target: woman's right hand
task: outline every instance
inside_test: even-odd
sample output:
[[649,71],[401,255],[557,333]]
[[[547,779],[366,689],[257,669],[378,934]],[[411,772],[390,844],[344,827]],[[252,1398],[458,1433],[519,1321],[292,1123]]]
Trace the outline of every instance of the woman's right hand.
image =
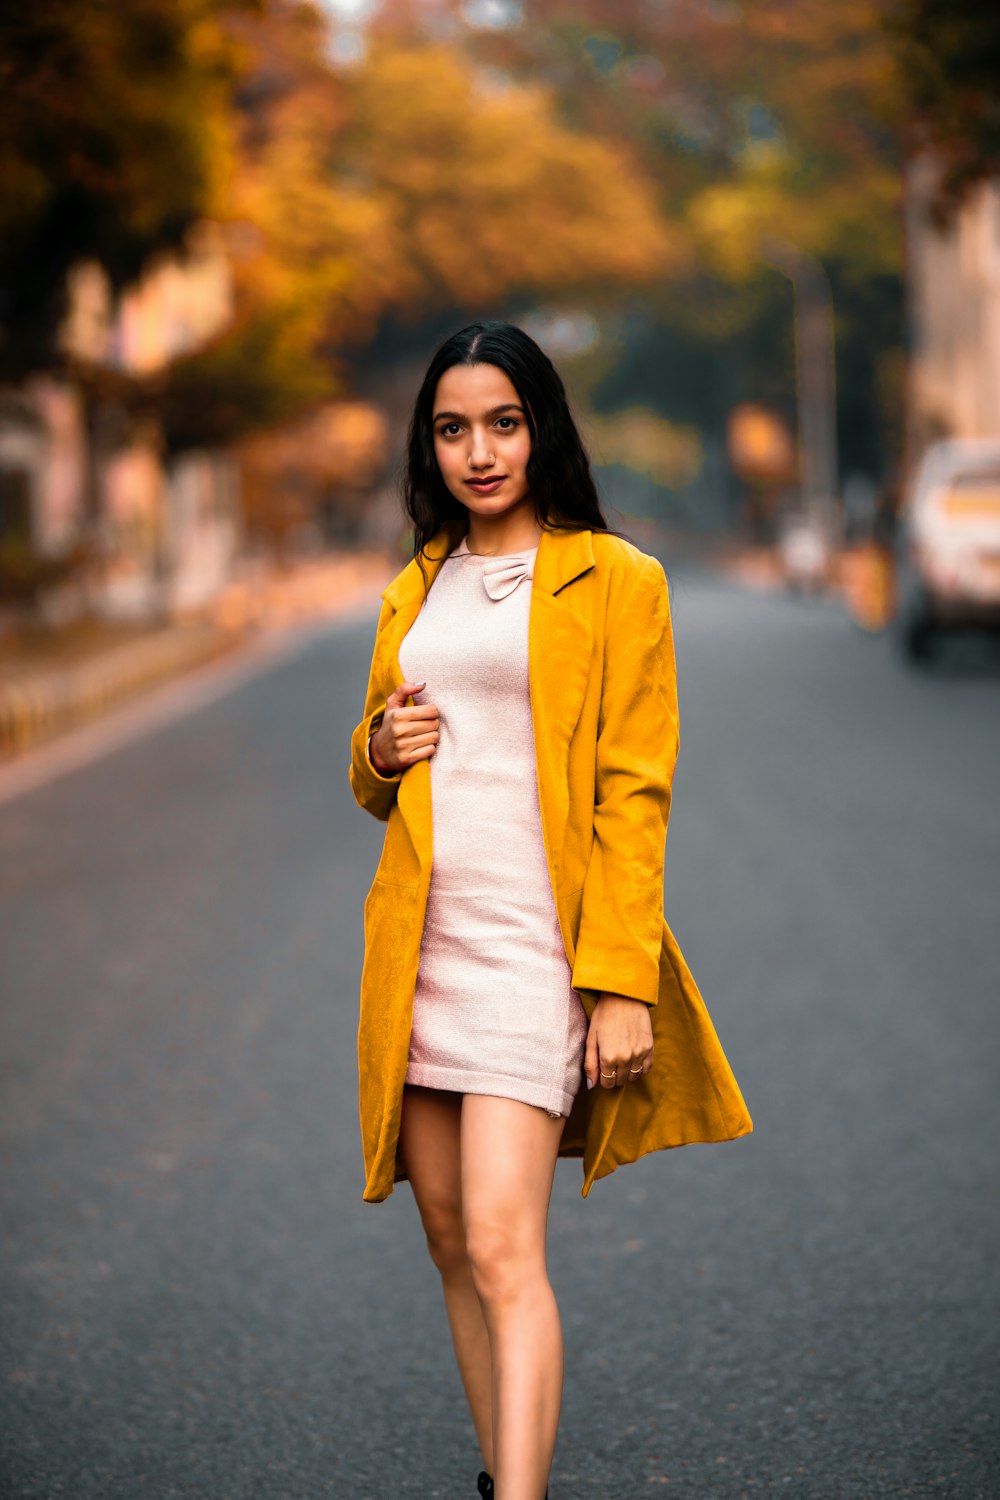
[[411,683],[404,681],[389,695],[380,727],[370,739],[369,758],[379,775],[395,775],[419,760],[429,758],[436,752],[439,736],[439,712],[434,705],[427,703],[404,707],[406,698],[421,691],[427,683]]

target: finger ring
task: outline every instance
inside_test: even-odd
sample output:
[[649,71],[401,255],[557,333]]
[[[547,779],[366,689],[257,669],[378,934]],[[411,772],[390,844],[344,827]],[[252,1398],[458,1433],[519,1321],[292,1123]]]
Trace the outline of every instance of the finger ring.
[[641,1073],[643,1070],[641,1065],[637,1068],[631,1068],[629,1071],[631,1076]]
[[615,1077],[618,1069],[615,1069],[610,1072],[601,1071],[601,1077],[608,1078]]

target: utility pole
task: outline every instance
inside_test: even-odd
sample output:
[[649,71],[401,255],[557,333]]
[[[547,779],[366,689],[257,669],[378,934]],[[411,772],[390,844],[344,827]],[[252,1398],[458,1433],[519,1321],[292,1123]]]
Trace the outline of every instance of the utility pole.
[[797,419],[801,488],[804,512],[831,550],[839,537],[840,519],[836,424],[835,355],[833,303],[829,279],[820,261],[783,239],[768,237],[761,246],[764,260],[787,276],[793,286],[794,306]]

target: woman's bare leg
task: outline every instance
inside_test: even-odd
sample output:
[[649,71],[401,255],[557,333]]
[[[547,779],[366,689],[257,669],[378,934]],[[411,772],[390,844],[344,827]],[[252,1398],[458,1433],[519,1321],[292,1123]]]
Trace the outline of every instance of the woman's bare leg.
[[488,1336],[467,1253],[462,1207],[460,1153],[461,1094],[413,1086],[405,1086],[400,1134],[400,1147],[419,1210],[431,1256],[441,1276],[448,1319],[460,1372],[482,1454],[485,1469],[493,1471],[491,1360]]
[[555,1445],[562,1396],[563,1350],[559,1313],[547,1273],[545,1249],[547,1217],[555,1166],[564,1120],[553,1120],[540,1108],[491,1096],[465,1095],[461,1113],[461,1195],[468,1255],[489,1334],[492,1363],[492,1410],[496,1500],[543,1500]]

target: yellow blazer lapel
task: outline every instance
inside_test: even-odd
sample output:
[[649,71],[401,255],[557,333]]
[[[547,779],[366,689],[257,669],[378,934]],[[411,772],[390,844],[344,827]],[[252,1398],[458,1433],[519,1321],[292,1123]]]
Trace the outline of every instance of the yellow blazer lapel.
[[568,586],[595,566],[591,531],[545,530],[540,541],[534,570],[529,627],[529,680],[542,825],[551,878],[555,886],[561,879],[562,834],[569,814],[567,766],[567,749],[580,715],[588,679],[593,633],[585,596]]

